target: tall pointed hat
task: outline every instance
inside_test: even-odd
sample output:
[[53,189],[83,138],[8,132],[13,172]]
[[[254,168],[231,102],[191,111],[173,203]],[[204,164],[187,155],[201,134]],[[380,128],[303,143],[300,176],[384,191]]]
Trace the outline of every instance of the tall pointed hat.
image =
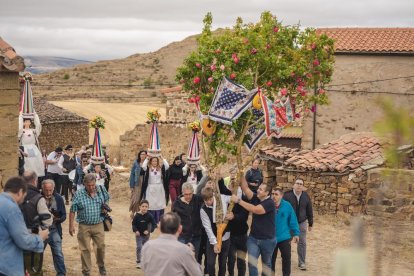
[[200,160],[200,150],[198,136],[198,132],[201,130],[200,123],[197,121],[190,124],[190,128],[192,129],[193,133],[189,146],[188,150],[187,159],[187,163],[190,164],[198,164]]
[[32,77],[30,73],[25,73],[23,76],[23,89],[21,97],[20,110],[21,115],[22,114],[23,118],[27,118],[32,119],[34,118],[35,109],[34,111],[33,100],[32,90],[31,86],[30,81]]
[[105,157],[104,153],[102,149],[102,145],[100,133],[99,129],[104,129],[104,125],[105,121],[102,117],[97,116],[95,119],[90,122],[90,126],[91,128],[95,128],[92,151],[91,159],[91,163],[96,164],[101,164],[105,162]]
[[155,111],[151,111],[147,113],[147,117],[152,124],[151,129],[148,146],[148,155],[152,156],[153,157],[159,157],[161,154],[161,149],[159,136],[158,125],[158,121],[161,116],[156,109]]

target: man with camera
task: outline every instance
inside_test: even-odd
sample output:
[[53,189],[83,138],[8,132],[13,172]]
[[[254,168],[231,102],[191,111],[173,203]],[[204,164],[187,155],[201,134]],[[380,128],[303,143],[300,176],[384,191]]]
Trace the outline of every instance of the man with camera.
[[82,272],[84,276],[89,276],[91,269],[91,252],[90,241],[93,241],[96,252],[96,257],[100,275],[105,276],[106,272],[104,261],[105,253],[105,243],[104,226],[103,224],[104,216],[110,209],[107,204],[109,200],[109,195],[104,187],[96,187],[96,174],[90,173],[85,175],[84,180],[85,189],[78,191],[74,197],[70,211],[69,222],[69,232],[72,237],[75,233],[75,227],[74,223],[75,213],[77,213],[77,217],[76,219],[79,225],[77,237],[80,251],[81,249]]
[[18,205],[22,203],[27,193],[27,185],[23,179],[19,177],[11,177],[6,183],[4,187],[4,192],[0,194],[0,276],[6,275],[11,276],[17,276],[24,275],[23,250],[33,251],[34,252],[43,252],[44,247],[43,240],[47,239],[49,231],[47,230],[39,230],[38,235],[30,234],[27,230],[22,213]]
[[[51,227],[53,220],[49,211],[47,207],[45,199],[37,188],[37,184],[38,178],[36,173],[32,171],[25,171],[23,174],[23,179],[27,184],[27,194],[23,202],[20,206],[27,228],[33,233],[38,233],[38,226],[35,218],[42,214],[49,214],[49,218],[40,221],[41,225],[46,228]],[[31,276],[34,275],[43,275],[42,268],[43,253],[25,252],[24,255],[24,261],[25,267]]]
[[66,220],[66,211],[64,202],[63,198],[59,194],[54,191],[55,185],[54,181],[51,179],[47,179],[42,182],[42,193],[45,199],[46,204],[52,215],[53,223],[50,227],[49,239],[46,241],[49,245],[51,249],[52,253],[55,271],[57,276],[61,276],[66,275],[66,271],[62,249],[62,228],[61,224]]

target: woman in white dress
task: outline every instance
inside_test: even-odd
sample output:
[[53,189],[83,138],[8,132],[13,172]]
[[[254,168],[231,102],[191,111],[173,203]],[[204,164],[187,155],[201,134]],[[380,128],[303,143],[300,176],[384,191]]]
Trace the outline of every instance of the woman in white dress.
[[197,188],[198,185],[203,176],[207,175],[207,169],[203,166],[201,164],[195,165],[197,164],[189,164],[187,163],[183,168],[183,176],[182,183],[187,183],[185,182],[192,184],[194,190],[194,194],[196,194]]
[[147,156],[142,165],[142,168],[145,172],[143,181],[142,190],[143,198],[149,201],[149,211],[153,216],[157,224],[160,220],[160,217],[164,214],[164,209],[168,203],[169,195],[168,183],[167,181],[166,172],[169,167],[168,161],[161,157],[163,161],[163,165],[161,167],[158,157],[151,157],[150,160]]
[[38,141],[37,137],[41,134],[41,127],[40,120],[36,112],[34,116],[33,122],[30,118],[23,118],[22,114],[19,115],[19,131],[18,136],[20,141],[20,145],[24,147],[24,151],[27,155],[25,158],[24,170],[27,171],[27,170],[34,171],[38,177],[45,177],[45,172],[43,158],[41,153],[38,147]]

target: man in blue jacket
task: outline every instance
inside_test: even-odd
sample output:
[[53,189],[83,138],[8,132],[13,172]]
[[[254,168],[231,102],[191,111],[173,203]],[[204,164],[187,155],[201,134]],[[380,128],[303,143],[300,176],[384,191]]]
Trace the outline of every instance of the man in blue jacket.
[[274,187],[272,190],[272,198],[275,204],[276,212],[275,220],[276,230],[276,234],[277,244],[272,257],[272,271],[275,276],[275,264],[277,256],[277,251],[280,250],[282,259],[282,268],[283,276],[289,276],[291,272],[291,232],[293,235],[293,240],[296,244],[299,239],[299,233],[300,235],[299,227],[296,215],[291,204],[283,199],[283,191],[278,187]]
[[0,275],[15,276],[20,276],[24,274],[23,250],[26,250],[36,252],[43,252],[44,245],[43,240],[47,239],[50,230],[40,230],[38,235],[29,233],[23,218],[23,215],[18,205],[23,202],[27,192],[27,185],[23,179],[19,177],[13,177],[8,179],[4,187],[4,192],[0,194]]
[[49,239],[47,241],[51,248],[53,259],[55,271],[57,276],[62,276],[66,275],[66,270],[64,261],[64,257],[62,249],[62,228],[61,224],[66,220],[66,211],[64,202],[63,197],[58,194],[59,193],[54,192],[55,184],[52,179],[47,179],[42,182],[42,192],[45,198],[47,206],[53,217],[53,223],[50,227]]

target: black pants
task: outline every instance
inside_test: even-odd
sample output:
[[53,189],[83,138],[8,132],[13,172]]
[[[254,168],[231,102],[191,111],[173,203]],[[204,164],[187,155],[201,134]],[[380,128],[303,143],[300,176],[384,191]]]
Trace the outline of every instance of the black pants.
[[60,175],[56,173],[52,173],[48,172],[47,175],[47,179],[51,179],[54,180],[55,184],[55,188],[54,190],[56,193],[61,194],[61,188],[62,186],[61,177]]
[[240,276],[244,276],[246,273],[246,267],[247,245],[247,234],[243,234],[245,235],[231,235],[230,240],[230,247],[228,257],[228,272],[230,276],[234,276],[234,267],[237,257],[237,265],[238,275]]
[[272,256],[272,271],[276,276],[275,270],[275,266],[277,255],[277,251],[280,250],[282,259],[282,268],[283,276],[290,276],[291,270],[291,245],[290,243],[291,239],[286,240],[281,242],[278,242]]
[[70,200],[69,199],[69,194],[72,194],[72,183],[69,178],[68,175],[61,175],[60,177],[62,185],[62,190],[61,195],[64,196],[66,201]]
[[216,276],[215,271],[216,257],[218,254],[218,262],[219,270],[218,275],[221,276],[225,276],[226,272],[226,266],[230,245],[230,239],[227,240],[222,242],[221,251],[219,254],[214,253],[214,245],[209,244],[209,241],[207,241],[206,249],[206,253],[208,272],[209,276]]
[[203,227],[201,236],[200,247],[197,256],[197,261],[200,265],[204,254],[204,274],[208,274],[207,270],[207,266],[206,249],[206,245],[208,241],[207,235],[204,229]]

